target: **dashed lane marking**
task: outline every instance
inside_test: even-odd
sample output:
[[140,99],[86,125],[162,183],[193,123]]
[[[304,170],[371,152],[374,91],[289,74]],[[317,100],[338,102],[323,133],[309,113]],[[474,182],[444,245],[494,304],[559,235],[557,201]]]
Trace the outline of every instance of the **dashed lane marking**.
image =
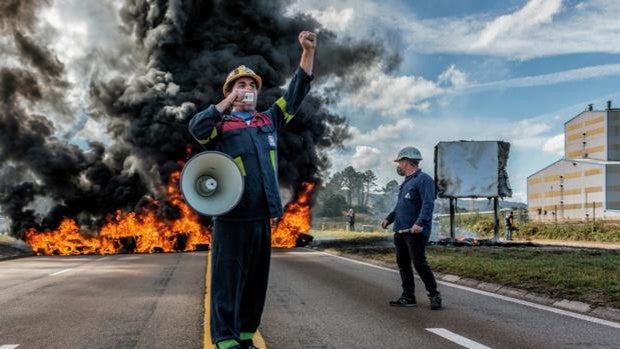
[[[66,269],[50,274],[50,276],[52,276],[58,275],[72,270],[74,269],[72,268],[68,268],[70,269]],[[1,346],[0,349],[2,349]]]
[[462,336],[443,328],[427,328],[426,330],[431,332],[448,340],[469,349],[491,349],[491,348],[474,341]]

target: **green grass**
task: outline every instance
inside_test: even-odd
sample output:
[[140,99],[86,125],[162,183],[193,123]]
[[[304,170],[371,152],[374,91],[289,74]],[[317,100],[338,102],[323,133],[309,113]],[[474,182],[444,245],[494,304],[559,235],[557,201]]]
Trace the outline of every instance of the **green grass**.
[[373,237],[377,237],[379,236],[384,237],[391,236],[393,233],[390,231],[374,232],[363,232],[357,231],[353,232],[342,230],[320,230],[314,229],[309,232],[316,239],[343,239],[341,238],[350,239],[362,238]]
[[513,235],[517,238],[526,239],[543,239],[558,240],[581,241],[614,242],[620,242],[620,225],[601,222],[595,224],[581,223],[547,224],[532,222],[518,226],[518,231]]
[[[519,239],[533,240],[537,239],[577,241],[612,242],[620,242],[620,225],[615,222],[598,221],[594,224],[590,223],[576,222],[545,223],[532,221],[527,223],[518,221],[516,224],[518,230],[513,233],[513,237]],[[470,215],[463,215],[456,218],[457,229],[460,227],[476,232],[480,237],[492,237],[494,232],[494,221],[493,216],[486,214],[474,214]],[[444,227],[449,227],[449,217],[442,217],[441,222]],[[506,231],[503,216],[500,220],[500,230],[502,234]]]
[[478,280],[497,283],[525,289],[557,298],[575,299],[598,305],[620,307],[620,252],[614,251],[558,250],[490,248],[448,248],[436,246],[429,248],[428,259],[435,270]]

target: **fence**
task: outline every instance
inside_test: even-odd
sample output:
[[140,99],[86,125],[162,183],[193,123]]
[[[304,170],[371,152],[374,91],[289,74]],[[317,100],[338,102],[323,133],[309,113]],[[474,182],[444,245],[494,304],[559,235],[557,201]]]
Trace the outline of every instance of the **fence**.
[[[494,211],[476,211],[474,212],[463,212],[455,213],[455,238],[490,238],[494,236]],[[433,232],[430,239],[433,240],[450,237],[450,214],[435,214],[433,221]],[[527,211],[523,210],[512,210],[513,214],[513,220],[515,227],[528,222],[528,218]],[[500,236],[504,236],[506,227],[505,222],[506,215],[511,211],[505,210],[499,211],[499,232]]]

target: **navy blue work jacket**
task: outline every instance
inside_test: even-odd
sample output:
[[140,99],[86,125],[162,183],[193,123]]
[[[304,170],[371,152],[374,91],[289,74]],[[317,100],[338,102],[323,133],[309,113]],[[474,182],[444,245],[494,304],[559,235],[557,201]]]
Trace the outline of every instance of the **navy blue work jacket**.
[[280,217],[283,213],[279,190],[277,171],[277,145],[278,137],[284,126],[290,122],[299,108],[303,99],[310,90],[310,81],[314,78],[306,73],[302,69],[298,68],[283,97],[279,98],[272,106],[262,113],[255,113],[247,122],[241,118],[221,113],[212,105],[195,115],[189,123],[189,131],[198,142],[210,148],[230,155],[236,162],[244,176],[245,184],[245,189],[240,202],[234,209],[219,218],[226,220],[253,220]]
[[433,178],[419,169],[415,173],[406,177],[400,187],[397,204],[394,209],[385,219],[390,223],[394,222],[393,231],[398,233],[399,231],[412,228],[415,223],[424,229],[420,234],[429,237],[431,233],[432,221],[432,213],[434,208],[435,192],[435,184]]

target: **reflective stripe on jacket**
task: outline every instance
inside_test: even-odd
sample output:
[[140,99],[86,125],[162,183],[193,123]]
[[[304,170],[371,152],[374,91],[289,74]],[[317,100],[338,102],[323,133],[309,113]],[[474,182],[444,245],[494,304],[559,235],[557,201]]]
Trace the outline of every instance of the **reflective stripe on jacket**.
[[248,220],[278,217],[282,215],[282,205],[279,193],[279,188],[277,174],[277,145],[278,137],[284,126],[290,122],[299,108],[303,99],[307,94],[310,88],[310,82],[313,77],[306,74],[303,69],[298,68],[284,96],[278,99],[272,106],[262,113],[255,113],[248,123],[240,118],[220,113],[213,105],[195,115],[189,123],[189,131],[198,142],[210,148],[226,153],[234,159],[245,178],[245,189],[240,203],[232,210],[219,218],[230,220]]

